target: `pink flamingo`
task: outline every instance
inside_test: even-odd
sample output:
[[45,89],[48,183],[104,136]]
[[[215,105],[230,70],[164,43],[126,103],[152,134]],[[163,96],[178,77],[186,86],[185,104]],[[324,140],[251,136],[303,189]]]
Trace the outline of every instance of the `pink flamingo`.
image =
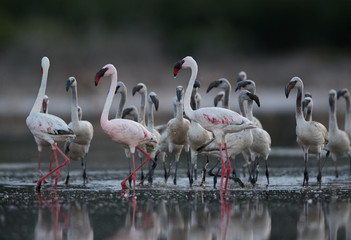
[[[132,156],[133,166],[133,172],[121,183],[122,189],[126,189],[127,187],[125,183],[132,175],[133,183],[133,194],[135,197],[135,191],[136,171],[146,163],[150,159],[150,155],[138,146],[149,142],[153,142],[157,143],[156,137],[150,132],[141,124],[128,119],[115,119],[109,120],[108,118],[109,112],[117,85],[117,71],[115,67],[111,64],[106,64],[101,70],[96,73],[95,80],[95,85],[97,86],[101,78],[105,76],[111,76],[111,83],[109,92],[107,96],[103,110],[101,115],[100,122],[102,128],[106,134],[110,137],[112,141],[129,147]],[[135,168],[135,163],[134,159],[135,147],[140,151],[146,155],[146,158],[139,167]]]
[[[41,169],[41,155],[43,147],[46,147],[51,146],[48,142],[39,138],[35,136],[34,136],[38,149],[38,172],[43,176],[44,174]],[[41,112],[44,113],[48,113],[48,111],[49,97],[46,95],[45,94],[42,103],[42,108]],[[53,170],[52,169],[52,158],[53,150],[51,151],[50,160],[50,164],[49,171]]]
[[225,192],[227,189],[227,185],[230,174],[231,169],[230,162],[228,158],[227,146],[226,144],[225,137],[227,133],[232,133],[241,131],[245,129],[255,128],[255,125],[251,121],[237,113],[233,111],[227,109],[214,107],[209,107],[193,110],[190,105],[190,100],[193,87],[198,71],[198,67],[196,62],[192,57],[188,56],[176,63],[174,67],[174,76],[176,76],[181,68],[191,68],[191,76],[185,93],[184,104],[184,110],[186,115],[193,121],[197,122],[205,129],[213,133],[218,144],[219,149],[220,153],[222,166],[221,175],[220,191],[222,191],[223,181],[224,175],[226,170],[224,161],[223,159],[222,146],[223,142],[226,153],[227,159],[227,175],[225,185]]
[[64,121],[60,118],[56,116],[51,114],[41,113],[40,111],[45,93],[47,81],[48,71],[50,64],[48,57],[43,57],[41,62],[42,70],[42,78],[40,87],[38,93],[37,97],[29,115],[26,120],[26,123],[29,129],[36,138],[40,139],[49,143],[54,153],[56,163],[58,166],[57,158],[56,149],[65,158],[65,162],[49,172],[49,173],[41,177],[38,181],[36,187],[37,190],[40,190],[41,184],[48,176],[55,172],[56,172],[55,189],[56,189],[58,180],[60,173],[59,169],[67,164],[69,160],[65,154],[58,147],[56,143],[58,141],[64,141],[69,138],[74,138],[75,136],[73,132]]

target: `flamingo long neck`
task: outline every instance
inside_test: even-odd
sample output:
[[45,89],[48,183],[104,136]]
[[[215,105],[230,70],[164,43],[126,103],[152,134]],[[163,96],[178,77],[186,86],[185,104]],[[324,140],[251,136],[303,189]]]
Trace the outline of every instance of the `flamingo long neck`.
[[42,78],[40,87],[38,93],[37,97],[31,110],[31,112],[40,112],[42,106],[42,102],[45,94],[47,82],[48,72],[49,67],[45,67],[47,68],[42,69]]
[[145,125],[145,115],[146,113],[145,106],[147,94],[146,90],[144,93],[141,93],[141,102],[139,116],[138,122],[142,124],[143,125]]
[[183,120],[183,101],[179,101],[181,102],[177,102],[176,105],[176,116],[175,116],[177,120],[177,121],[182,122]]
[[148,115],[147,122],[147,127],[149,131],[153,131],[154,127],[153,108],[152,110],[153,104],[149,102],[148,106],[146,107],[148,108],[147,111],[147,117]]
[[304,122],[305,120],[304,116],[303,118],[302,105],[302,98],[303,90],[303,86],[298,86],[300,87],[297,87],[296,106],[296,120],[301,119],[303,119]]
[[114,94],[117,84],[117,72],[114,72],[111,76],[111,83],[110,87],[105,103],[103,110],[101,115],[100,122],[102,128],[105,129],[106,125],[106,124],[109,120],[108,119],[109,113],[114,95],[116,94]]
[[224,89],[225,91],[224,100],[223,105],[224,103],[224,108],[229,109],[230,107],[230,97],[231,87],[229,84],[228,87]]
[[247,105],[247,118],[252,121],[253,119],[253,100],[248,100]]
[[115,119],[116,118],[122,118],[122,114],[124,106],[125,106],[126,98],[126,92],[124,91],[121,92],[121,97],[117,111]]
[[191,74],[189,82],[185,93],[184,100],[184,109],[185,113],[190,119],[194,119],[194,114],[195,112],[191,107],[190,103],[193,87],[197,74],[198,70],[198,67],[195,61],[193,62],[191,62],[191,67],[190,65],[191,70]]
[[335,100],[331,106],[330,105],[329,114],[329,130],[330,130],[334,131],[338,129],[338,124],[336,118],[336,107]]
[[247,117],[247,112],[246,105],[245,105],[243,100],[239,98],[239,106],[241,113],[241,114],[243,117]]
[[71,90],[72,95],[71,102],[71,122],[77,122],[79,121],[78,108],[78,103],[77,88],[75,85]]
[[312,108],[307,108],[306,115],[305,117],[306,121],[312,121]]
[[348,97],[344,99],[346,100],[346,106],[345,119],[345,123],[344,128],[346,132],[350,132],[351,130],[351,120],[350,103],[350,98]]

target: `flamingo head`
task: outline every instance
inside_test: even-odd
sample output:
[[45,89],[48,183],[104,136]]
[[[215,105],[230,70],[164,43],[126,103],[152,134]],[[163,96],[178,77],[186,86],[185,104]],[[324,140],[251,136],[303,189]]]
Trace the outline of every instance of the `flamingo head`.
[[157,94],[154,92],[150,92],[148,95],[148,100],[149,104],[154,104],[156,111],[158,110],[159,105],[159,101],[157,97]]
[[217,80],[210,83],[207,89],[206,93],[207,93],[213,88],[217,88],[228,89],[230,85],[228,80],[224,78],[221,78]]
[[235,93],[237,90],[244,89],[245,89],[251,92],[251,93],[255,93],[256,91],[256,89],[255,82],[251,80],[243,80],[245,81],[241,81],[237,82],[237,84],[235,88]]
[[298,77],[293,77],[285,88],[285,94],[287,99],[289,95],[291,90],[296,87],[302,87],[303,85],[303,84],[302,80]]
[[174,77],[176,77],[180,69],[184,68],[188,68],[192,66],[195,62],[195,60],[190,56],[188,56],[184,58],[176,63],[173,70],[174,72]]
[[137,122],[138,120],[138,109],[134,106],[130,106],[132,107],[128,107],[123,110],[122,117],[124,120],[127,116],[131,116],[133,119],[133,120]]
[[50,62],[48,58],[45,56],[44,56],[41,61],[41,74],[43,74],[44,70],[47,72],[50,66]]
[[134,96],[136,92],[137,92],[141,94],[145,94],[147,90],[147,89],[146,85],[142,83],[138,83],[137,85],[133,87],[132,94]]
[[251,100],[255,101],[258,107],[260,107],[260,101],[258,96],[245,89],[240,92],[239,97],[242,101],[246,100],[250,101]]
[[126,92],[126,88],[125,84],[121,81],[118,81],[116,89],[115,94],[119,93]]
[[69,77],[66,81],[66,91],[68,91],[70,87],[76,87],[76,81],[75,77]]
[[341,96],[345,98],[345,99],[349,99],[350,97],[350,93],[348,89],[346,88],[344,88],[342,89],[337,92],[337,98],[338,100]]
[[241,81],[245,81],[247,79],[247,75],[246,72],[242,71],[241,70],[238,74],[238,76],[237,83]]
[[95,78],[95,86],[97,86],[101,78],[105,76],[110,76],[114,74],[117,74],[117,71],[115,67],[111,64],[108,64],[106,65],[96,73]]
[[219,102],[224,98],[225,92],[223,91],[219,91],[221,92],[218,92],[214,99],[214,106],[217,107]]
[[329,103],[331,111],[333,112],[335,108],[335,100],[337,96],[337,92],[333,89],[332,88],[329,92]]
[[184,93],[184,89],[183,86],[177,86],[176,91],[176,95],[178,103],[179,101],[180,103],[183,98]]

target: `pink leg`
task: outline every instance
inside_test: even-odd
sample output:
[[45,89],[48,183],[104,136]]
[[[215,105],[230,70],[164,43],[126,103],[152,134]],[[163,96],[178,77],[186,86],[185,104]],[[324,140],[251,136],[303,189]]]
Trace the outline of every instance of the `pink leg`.
[[225,183],[225,193],[227,190],[227,186],[230,175],[231,169],[231,167],[229,159],[227,147],[226,143],[224,143],[225,150],[226,154],[227,164],[227,175]]
[[223,184],[223,180],[225,172],[225,166],[223,158],[222,147],[221,143],[218,143],[219,148],[220,152],[222,166],[221,173],[221,178],[220,189],[220,193],[222,190]]
[[[50,175],[55,172],[62,167],[68,164],[69,162],[69,158],[60,150],[56,144],[57,143],[53,143],[53,145],[60,153],[64,158],[65,160],[65,162],[59,166],[58,165],[55,169],[51,171],[47,174],[38,180],[38,182],[35,189],[40,190],[41,185],[42,181],[43,181]],[[55,187],[56,189],[56,186]]]
[[[56,172],[55,185],[54,189],[55,188],[56,189],[57,188],[57,184],[60,173],[60,172],[59,168]],[[54,151],[55,161],[56,167],[59,165],[58,162],[56,151],[57,150],[52,150]]]
[[138,147],[136,148],[147,156],[147,157],[141,165],[139,166],[134,170],[133,171],[125,180],[123,180],[121,184],[122,188],[122,189],[126,189],[127,187],[125,183],[131,176],[133,176],[134,173],[140,168],[150,159],[150,155],[146,152],[140,148]]

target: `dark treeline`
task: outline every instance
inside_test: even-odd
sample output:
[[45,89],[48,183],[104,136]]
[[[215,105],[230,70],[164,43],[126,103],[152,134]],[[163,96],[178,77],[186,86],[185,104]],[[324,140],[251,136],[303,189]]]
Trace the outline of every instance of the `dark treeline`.
[[183,1],[149,0],[122,1],[110,0],[95,1],[89,0],[70,1],[66,0],[56,1],[7,1],[2,2],[0,10],[0,49],[9,46],[18,35],[24,31],[31,31],[27,28],[41,28],[43,23],[50,31],[50,26],[58,26],[66,31],[67,35],[72,35],[84,38],[91,27],[100,28],[103,32],[138,24],[140,28],[152,29],[163,41],[178,47],[177,51],[188,52],[199,46],[218,45],[233,50],[238,49],[248,52],[252,51],[271,52],[290,50],[297,48],[310,48],[320,50],[343,50],[351,46],[351,1],[301,0],[272,0],[224,1],[203,1],[191,0]]

